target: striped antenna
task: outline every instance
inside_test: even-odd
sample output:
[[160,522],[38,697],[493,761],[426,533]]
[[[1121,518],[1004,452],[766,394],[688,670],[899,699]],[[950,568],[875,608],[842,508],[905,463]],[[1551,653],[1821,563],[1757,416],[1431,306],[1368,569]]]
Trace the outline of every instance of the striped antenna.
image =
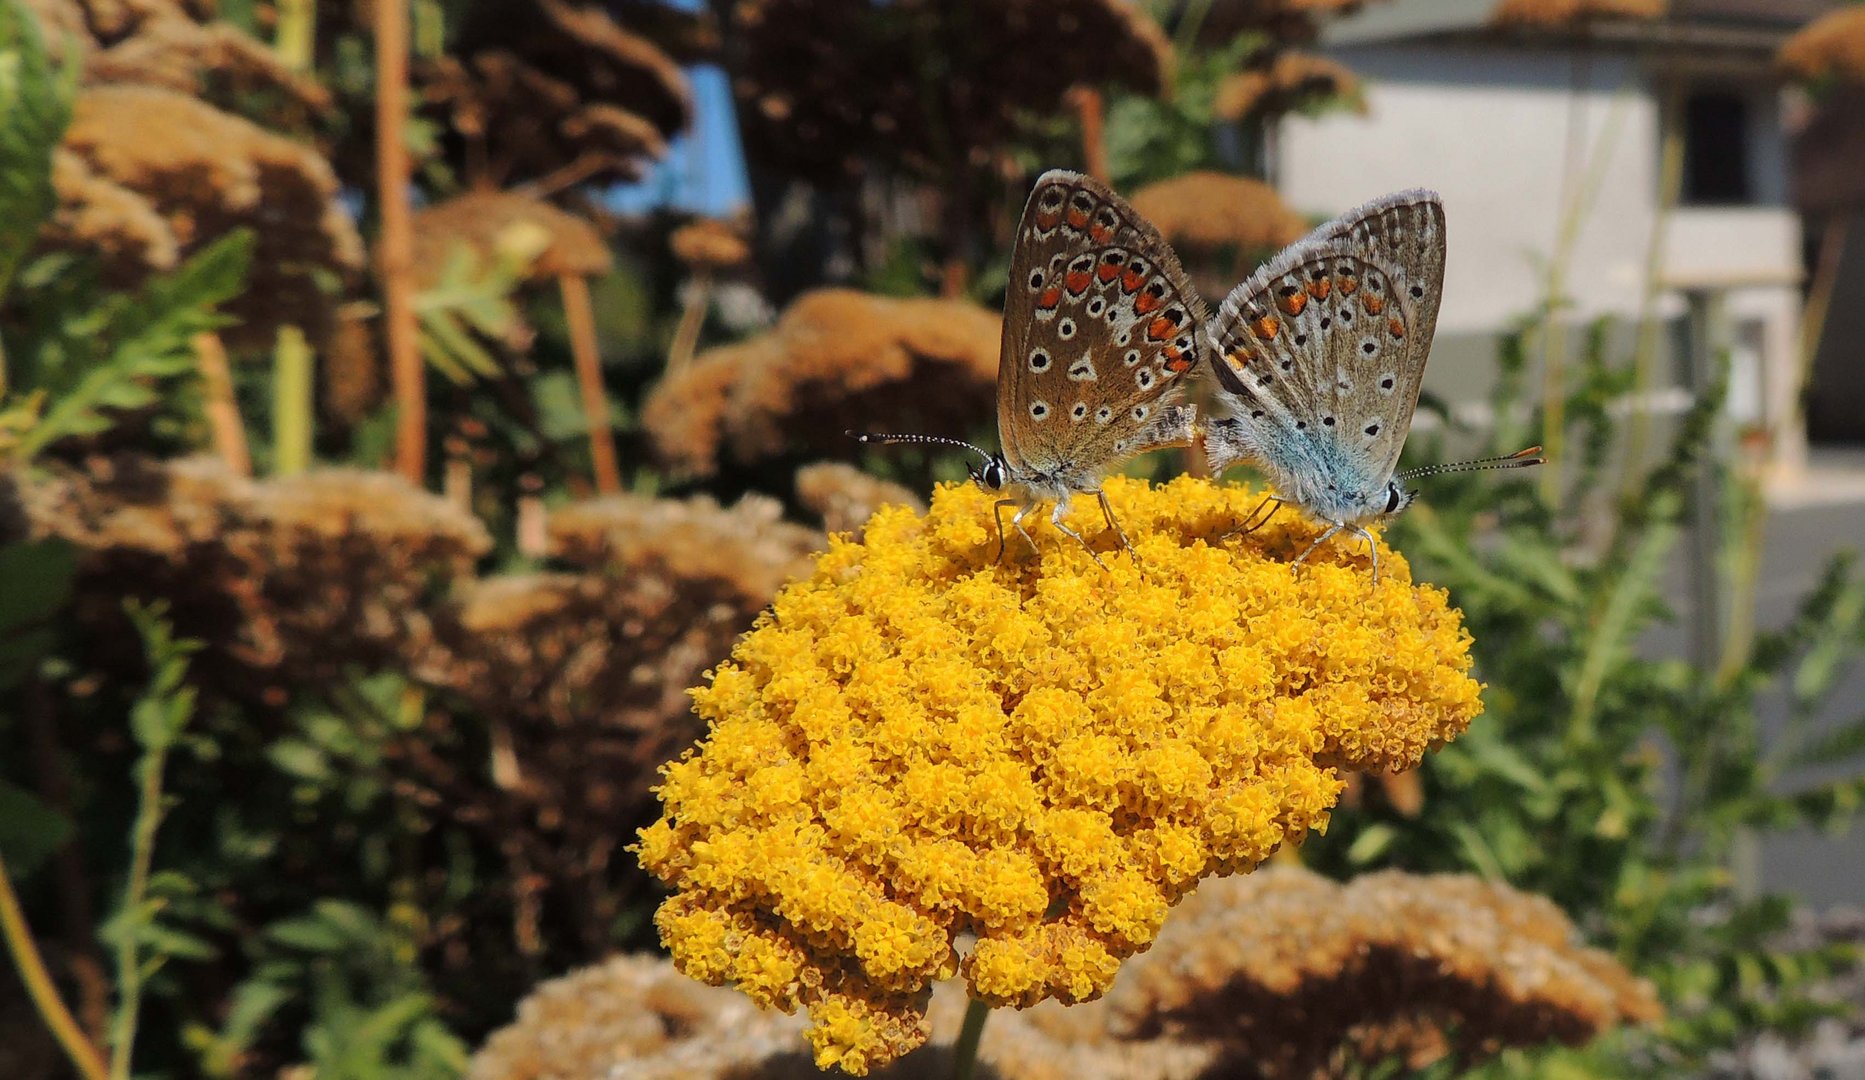
[[848,430],[846,434],[861,443],[869,445],[911,444],[936,445],[967,449],[979,455],[988,461],[993,456],[981,448],[966,441],[938,436],[918,434],[867,433]]
[[1395,480],[1402,481],[1445,473],[1457,472],[1523,468],[1545,464],[1547,459],[1541,456],[1542,446],[1528,447],[1509,455],[1459,462],[1424,466],[1404,471],[1395,475]]

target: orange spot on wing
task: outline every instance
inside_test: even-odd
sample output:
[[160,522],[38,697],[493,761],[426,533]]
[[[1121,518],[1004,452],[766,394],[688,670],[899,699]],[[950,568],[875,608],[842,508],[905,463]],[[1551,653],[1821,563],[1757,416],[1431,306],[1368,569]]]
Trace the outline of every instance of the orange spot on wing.
[[1279,322],[1272,316],[1264,316],[1250,324],[1251,329],[1258,338],[1266,341],[1275,338],[1280,328]]
[[1389,331],[1394,339],[1402,339],[1405,335],[1405,326],[1402,320],[1394,318],[1389,321],[1388,326]]
[[1376,296],[1369,295],[1363,299],[1363,304],[1367,312],[1372,315],[1377,316],[1383,312],[1384,304],[1384,300]]
[[1191,357],[1181,354],[1176,354],[1176,350],[1168,348],[1166,352],[1168,356],[1164,366],[1167,370],[1176,374],[1181,374],[1191,369],[1194,362]]
[[1060,210],[1043,211],[1039,209],[1036,216],[1035,222],[1038,229],[1044,233],[1054,229],[1060,222],[1062,216]]
[[1278,302],[1279,308],[1287,315],[1291,317],[1299,316],[1305,308],[1309,298],[1304,292],[1297,292],[1283,297]]
[[1088,271],[1072,271],[1066,274],[1065,283],[1068,290],[1071,294],[1081,294],[1088,288],[1093,279],[1093,274]]
[[1147,337],[1156,340],[1162,340],[1171,336],[1176,331],[1176,324],[1163,317],[1156,317],[1149,325],[1147,329]]
[[1317,300],[1325,300],[1331,292],[1332,285],[1330,279],[1324,277],[1309,282],[1307,289],[1307,294]]
[[1141,294],[1135,298],[1134,307],[1136,313],[1143,315],[1148,314],[1162,306],[1165,302],[1160,298],[1155,296],[1149,292]]
[[1347,276],[1343,276],[1339,281],[1337,286],[1344,296],[1351,296],[1358,288],[1358,282],[1356,278]]
[[1100,222],[1096,222],[1089,226],[1089,233],[1092,240],[1097,243],[1106,243],[1112,238],[1113,230]]
[[1090,213],[1071,207],[1067,213],[1067,221],[1070,226],[1078,230],[1085,228],[1088,224],[1090,217]]
[[1037,306],[1042,309],[1053,309],[1059,304],[1061,296],[1061,289],[1052,285],[1043,293],[1038,302]]
[[1122,273],[1118,264],[1102,262],[1097,269],[1097,276],[1102,283],[1111,282]]
[[1257,354],[1247,349],[1238,349],[1226,355],[1226,360],[1233,369],[1241,371],[1249,363],[1257,358]]
[[1137,291],[1146,281],[1146,275],[1140,271],[1129,269],[1122,274],[1122,289],[1129,293]]

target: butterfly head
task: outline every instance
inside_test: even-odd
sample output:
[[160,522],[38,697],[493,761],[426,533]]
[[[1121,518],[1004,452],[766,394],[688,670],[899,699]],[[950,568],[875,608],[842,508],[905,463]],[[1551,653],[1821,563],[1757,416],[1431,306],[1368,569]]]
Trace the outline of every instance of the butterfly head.
[[968,466],[968,470],[973,481],[984,491],[994,493],[1001,491],[1009,480],[1009,466],[1002,453],[988,455],[981,464]]

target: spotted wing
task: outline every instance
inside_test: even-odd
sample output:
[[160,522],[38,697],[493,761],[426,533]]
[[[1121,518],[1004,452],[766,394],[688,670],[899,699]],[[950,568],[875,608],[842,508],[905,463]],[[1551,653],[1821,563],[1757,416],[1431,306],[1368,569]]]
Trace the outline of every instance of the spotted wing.
[[1019,224],[1011,264],[998,383],[998,417],[1004,454],[1014,468],[1028,472],[1094,477],[1128,457],[1160,446],[1185,444],[1191,437],[1191,409],[1173,404],[1204,351],[1203,308],[1175,256],[1158,232],[1110,189],[1089,177],[1056,169],[1038,179]]
[[1276,257],[1229,295],[1210,324],[1213,371],[1236,419],[1212,426],[1208,444],[1214,469],[1248,456],[1264,467],[1281,490],[1302,500],[1305,490],[1333,484],[1361,495],[1384,486],[1399,458],[1414,412],[1438,314],[1445,258],[1445,216],[1437,194],[1410,190],[1376,200],[1326,224]]

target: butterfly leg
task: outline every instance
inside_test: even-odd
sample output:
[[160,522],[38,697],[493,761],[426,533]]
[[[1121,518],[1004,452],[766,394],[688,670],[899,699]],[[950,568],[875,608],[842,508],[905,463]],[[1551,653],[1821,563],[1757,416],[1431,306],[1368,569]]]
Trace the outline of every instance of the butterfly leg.
[[1033,550],[1037,550],[1036,543],[1031,535],[1021,523],[1023,518],[1036,509],[1037,503],[1020,504],[1018,512],[1013,516],[1012,524],[1023,537]]
[[[1220,540],[1233,535],[1247,535],[1266,525],[1284,505],[1284,501],[1275,496],[1266,496],[1246,518],[1243,524],[1226,533]],[[1265,506],[1269,507],[1268,513],[1258,519],[1257,515],[1262,512]]]
[[1377,545],[1371,533],[1362,527],[1355,526],[1350,529],[1367,541],[1372,567],[1372,584],[1376,587],[1378,582],[1379,574],[1379,568]]
[[1068,502],[1066,498],[1057,501],[1051,516],[1051,522],[1060,531],[1080,543],[1094,561],[1104,570],[1109,569],[1100,557],[1080,534],[1070,528],[1061,520],[1068,507]]
[[1103,513],[1106,523],[1116,534],[1125,550],[1137,560],[1138,558],[1127,537],[1112,511],[1110,502],[1104,492],[1098,489],[1092,493],[1096,495]]
[[[1000,510],[1007,506],[1021,506],[1018,500],[1006,498],[997,500],[994,505],[994,518],[999,536],[999,546],[993,562],[1001,562],[1006,550],[1006,536]],[[1022,531],[1020,524],[1018,531]]]
[[1298,556],[1290,564],[1292,568],[1298,566],[1319,546],[1347,527],[1341,523],[1336,523],[1314,541]]

